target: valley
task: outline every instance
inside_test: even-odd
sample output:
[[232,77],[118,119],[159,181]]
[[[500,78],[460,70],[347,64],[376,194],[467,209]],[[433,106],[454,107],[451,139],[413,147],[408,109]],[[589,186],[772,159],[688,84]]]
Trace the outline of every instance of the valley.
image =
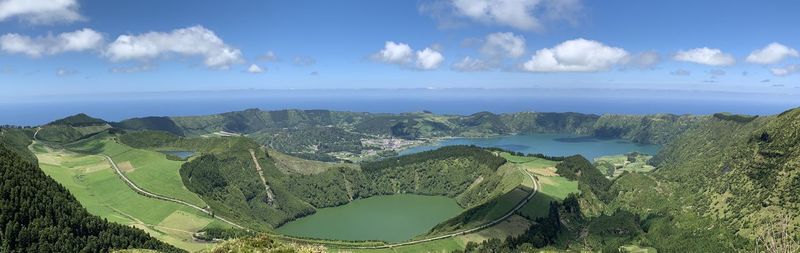
[[[410,137],[390,130],[389,136],[415,143],[402,150],[393,145],[380,156],[360,156],[357,162],[324,154],[299,156],[288,146],[263,144],[249,133],[217,135],[184,133],[196,130],[177,126],[170,131],[162,131],[163,123],[147,123],[136,127],[78,115],[30,130],[3,129],[3,142],[24,153],[32,154],[44,173],[62,185],[91,213],[114,223],[135,227],[162,241],[187,251],[211,250],[247,238],[269,238],[288,245],[316,245],[333,252],[485,251],[492,247],[524,247],[634,249],[642,247],[672,250],[697,246],[715,234],[724,238],[708,249],[748,248],[747,241],[763,213],[734,216],[731,189],[719,195],[707,190],[701,196],[690,193],[702,185],[691,180],[676,180],[685,169],[672,169],[673,159],[694,160],[675,145],[692,145],[703,138],[703,129],[722,127],[764,132],[754,137],[744,134],[737,143],[759,141],[760,150],[784,138],[776,123],[797,114],[792,110],[773,118],[749,117],[721,114],[705,117],[684,116],[699,120],[661,144],[644,143],[643,139],[626,139],[625,128],[597,130],[590,136],[548,132],[506,135],[494,133],[483,137],[460,138],[444,135],[433,137]],[[690,239],[682,247],[664,239],[664,233],[676,236],[696,234],[701,225],[732,218],[744,229],[737,233],[726,225]],[[324,143],[338,127],[329,127],[331,133],[304,137],[300,142]],[[407,115],[363,115],[364,119],[376,117],[395,123]],[[693,227],[667,228],[668,220],[692,221]],[[781,160],[786,151],[759,151],[762,157]],[[710,210],[715,216],[699,215],[677,203],[696,203],[693,210]],[[730,164],[722,168],[736,171],[738,165]],[[780,214],[783,207],[766,209]],[[342,124],[342,131],[356,131]],[[645,115],[632,119],[640,124]],[[314,121],[305,117],[299,124]],[[632,125],[619,121],[613,125]],[[659,131],[648,136],[664,135]]]

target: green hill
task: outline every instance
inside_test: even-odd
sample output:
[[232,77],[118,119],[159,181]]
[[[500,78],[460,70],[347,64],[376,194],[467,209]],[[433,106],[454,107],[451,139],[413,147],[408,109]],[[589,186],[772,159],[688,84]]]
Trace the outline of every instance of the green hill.
[[67,190],[45,174],[26,156],[20,155],[5,144],[16,140],[9,140],[3,136],[0,140],[0,195],[5,197],[0,198],[0,248],[1,252],[104,252],[114,249],[139,248],[153,249],[165,252],[178,252],[182,251],[157,240],[138,229],[111,223],[89,214]]
[[378,148],[366,146],[362,143],[366,138],[380,142],[384,139],[395,138],[410,140],[426,140],[432,138],[458,136],[479,137],[508,134],[560,133],[610,138],[623,138],[637,143],[654,144],[665,144],[683,132],[708,119],[704,116],[660,114],[652,115],[595,115],[591,114],[526,112],[498,114],[481,112],[466,116],[452,115],[438,115],[430,113],[405,113],[397,114],[346,112],[322,110],[290,110],[264,111],[257,109],[202,116],[174,117],[151,117],[128,119],[111,125],[124,129],[133,130],[155,130],[169,132],[179,136],[200,136],[223,132],[241,134],[252,138],[260,143],[289,154],[315,160],[332,161],[338,160],[336,154],[345,153],[357,156],[370,151],[387,151],[388,147]]
[[48,125],[64,125],[76,127],[85,126],[99,125],[103,125],[107,123],[107,122],[101,119],[91,117],[83,113],[80,113],[75,115],[69,116],[62,119],[56,120],[47,124]]

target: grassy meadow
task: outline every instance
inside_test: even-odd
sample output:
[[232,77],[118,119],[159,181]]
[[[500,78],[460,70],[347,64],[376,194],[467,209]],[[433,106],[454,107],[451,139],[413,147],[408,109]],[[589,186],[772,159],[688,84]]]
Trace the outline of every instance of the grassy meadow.
[[556,174],[555,166],[558,162],[535,157],[521,156],[517,156],[507,153],[502,153],[501,156],[507,159],[510,165],[528,171],[538,179],[540,188],[537,194],[519,211],[521,215],[532,219],[538,217],[542,217],[547,215],[549,208],[550,201],[560,201],[567,197],[569,193],[578,193],[578,182],[569,180]]
[[73,196],[91,213],[113,222],[133,226],[144,230],[158,239],[183,249],[192,251],[207,248],[210,244],[195,242],[192,238],[192,234],[207,226],[227,226],[198,211],[179,204],[154,199],[143,196],[130,189],[115,173],[108,162],[102,156],[81,154],[60,150],[51,149],[40,144],[34,144],[30,147],[39,160],[41,169],[48,175],[68,189]]
[[140,187],[148,191],[182,200],[196,205],[202,207],[207,206],[203,200],[184,186],[178,170],[185,161],[175,161],[166,159],[166,155],[156,151],[137,149],[117,142],[115,138],[91,138],[68,145],[67,148],[76,152],[94,154],[104,154],[110,156],[127,177]]

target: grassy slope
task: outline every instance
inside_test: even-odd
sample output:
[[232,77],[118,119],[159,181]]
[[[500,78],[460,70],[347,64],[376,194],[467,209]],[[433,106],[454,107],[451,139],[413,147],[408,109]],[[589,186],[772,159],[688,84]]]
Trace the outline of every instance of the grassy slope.
[[141,187],[151,192],[180,199],[199,206],[206,206],[202,199],[184,187],[179,172],[180,167],[185,162],[168,160],[163,153],[147,150],[139,149],[135,149],[123,144],[118,143],[112,138],[103,136],[99,136],[67,145],[69,149],[79,152],[86,152],[94,154],[104,154],[110,156],[118,165],[126,163],[130,163],[134,167],[132,171],[126,173],[129,179]]
[[514,165],[526,170],[536,176],[539,181],[540,189],[533,199],[520,210],[520,214],[531,219],[539,217],[545,217],[548,213],[550,201],[562,201],[569,193],[578,193],[578,182],[569,180],[563,177],[558,176],[555,172],[555,166],[558,162],[548,160],[535,157],[530,157],[516,156],[505,153],[502,155]]
[[70,192],[90,213],[120,224],[131,225],[144,230],[152,236],[175,246],[188,250],[196,250],[204,248],[209,245],[192,242],[191,233],[195,232],[212,222],[211,218],[193,209],[177,204],[148,198],[138,194],[129,188],[114,172],[106,160],[98,155],[85,155],[54,150],[43,147],[39,144],[33,144],[32,149],[40,161],[41,169],[49,176],[67,188]]

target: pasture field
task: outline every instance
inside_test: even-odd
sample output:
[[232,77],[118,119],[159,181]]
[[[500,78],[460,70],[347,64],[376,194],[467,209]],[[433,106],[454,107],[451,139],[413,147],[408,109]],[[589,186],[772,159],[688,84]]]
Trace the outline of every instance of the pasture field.
[[512,155],[508,153],[503,153],[500,155],[508,160],[510,164],[526,170],[536,176],[540,184],[539,192],[519,211],[522,216],[533,219],[533,218],[546,216],[549,210],[549,203],[552,201],[560,201],[567,197],[569,193],[578,193],[578,182],[569,180],[563,177],[557,176],[555,167],[558,162],[535,157],[519,156]]
[[603,156],[594,159],[594,164],[606,177],[613,178],[620,176],[623,172],[642,173],[650,172],[655,169],[655,167],[646,163],[652,158],[652,156],[641,154],[632,154],[634,159],[629,159],[627,154],[621,154],[619,155]]
[[[187,250],[197,250],[207,248],[212,244],[194,242],[192,234],[212,223],[212,218],[191,208],[179,204],[153,199],[140,195],[128,187],[113,170],[105,158],[98,155],[87,155],[52,149],[39,145],[35,145],[31,147],[39,160],[41,169],[48,175],[68,189],[73,196],[91,213],[107,219],[112,222],[133,226],[144,230],[158,239]],[[215,222],[214,226],[226,226]]]
[[175,198],[203,207],[207,206],[203,200],[184,186],[178,170],[185,161],[175,161],[166,159],[166,155],[156,151],[138,149],[119,143],[114,138],[94,138],[68,145],[68,149],[83,153],[102,154],[110,156],[124,172],[128,178],[141,188],[154,193]]

